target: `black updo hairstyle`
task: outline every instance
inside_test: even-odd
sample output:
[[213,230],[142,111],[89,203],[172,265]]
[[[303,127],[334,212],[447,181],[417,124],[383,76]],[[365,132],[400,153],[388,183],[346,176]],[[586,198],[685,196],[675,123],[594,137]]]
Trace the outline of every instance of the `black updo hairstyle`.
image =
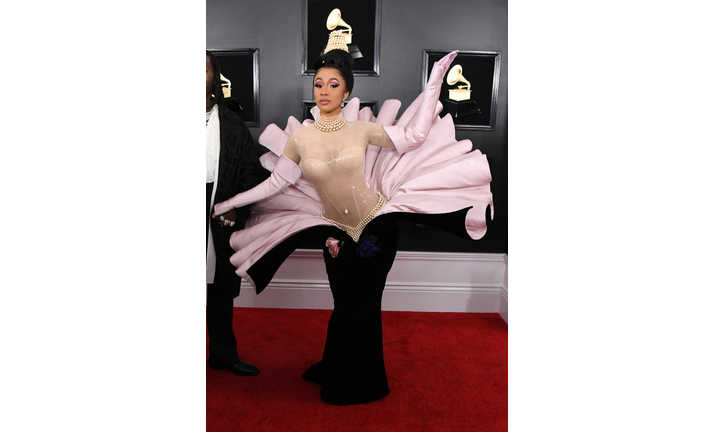
[[316,72],[323,67],[333,68],[339,71],[346,84],[346,89],[351,95],[354,83],[353,68],[353,58],[349,53],[338,49],[334,49],[318,57],[314,63],[314,68]]

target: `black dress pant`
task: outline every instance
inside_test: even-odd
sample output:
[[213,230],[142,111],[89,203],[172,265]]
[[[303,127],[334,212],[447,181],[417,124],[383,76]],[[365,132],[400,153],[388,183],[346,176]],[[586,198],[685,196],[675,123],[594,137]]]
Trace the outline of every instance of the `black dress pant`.
[[[211,361],[223,363],[229,365],[237,363],[239,359],[236,348],[237,344],[232,325],[234,308],[233,304],[235,289],[235,278],[229,279],[217,269],[213,283],[207,284],[207,300],[206,317],[209,342],[209,353]],[[207,216],[206,233],[208,229],[212,212],[210,204],[213,183],[206,183],[207,199]],[[208,234],[205,241],[208,248]]]
[[233,305],[233,286],[223,283],[220,274],[217,273],[213,284],[207,284],[207,305],[206,314],[209,342],[209,353],[211,361],[217,361],[226,365],[231,365],[236,363],[240,360],[237,351],[237,343],[232,326],[234,308]]

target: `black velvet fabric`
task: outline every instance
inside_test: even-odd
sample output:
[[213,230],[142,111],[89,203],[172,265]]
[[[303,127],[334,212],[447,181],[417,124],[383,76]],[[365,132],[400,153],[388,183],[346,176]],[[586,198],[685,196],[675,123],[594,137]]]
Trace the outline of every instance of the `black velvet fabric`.
[[[329,226],[318,226],[309,228],[290,237],[282,242],[260,258],[246,271],[255,283],[257,293],[260,294],[266,287],[282,264],[295,249],[300,247],[309,239],[321,238],[329,236],[325,232],[334,232],[339,229]],[[392,213],[380,216],[375,219],[405,220],[437,228],[465,239],[471,240],[465,228],[465,216],[471,207],[450,213],[438,214]],[[323,246],[324,240],[317,243]]]
[[[370,222],[357,243],[341,230],[334,228],[326,234],[343,242],[337,256],[333,258],[328,249],[324,248],[324,259],[334,301],[334,308],[329,323],[322,361],[311,369],[318,374],[321,385],[321,398],[326,402],[337,405],[359,404],[373,401],[389,395],[389,389],[383,355],[381,304],[386,279],[396,256],[398,233],[397,223],[391,217],[380,217]],[[380,250],[370,247],[365,249],[366,240]],[[374,256],[360,256],[371,252]],[[365,251],[361,252],[361,245]]]
[[210,223],[212,211],[211,202],[211,197],[213,189],[214,183],[213,182],[209,183],[206,183],[206,246],[208,250],[208,230]]
[[214,283],[207,284],[207,325],[210,357],[214,360],[229,365],[238,362],[237,345],[232,323],[233,313],[233,299],[239,295],[241,281],[229,259],[233,252],[228,241],[232,233],[243,228],[250,213],[249,206],[236,209],[237,217],[234,227],[224,227],[210,217],[214,212],[210,205],[211,194],[216,186],[215,203],[219,203],[255,186],[271,174],[261,166],[258,158],[257,149],[246,126],[234,112],[222,108],[219,112],[220,128],[220,147],[218,182],[207,184],[206,230],[210,223],[216,256],[216,265]]
[[[323,247],[323,254],[334,303],[334,308],[328,326],[326,341],[321,361],[309,368],[304,375],[305,379],[322,385],[321,398],[330,404],[343,405],[367,403],[387,396],[390,392],[384,363],[381,312],[381,305],[386,279],[396,256],[398,240],[398,220],[406,220],[439,228],[469,240],[464,224],[468,207],[455,212],[435,215],[403,213],[393,213],[379,216],[368,224],[356,244],[346,233],[334,226],[323,226],[313,227],[292,236],[267,253],[247,271],[253,280],[259,293],[264,289],[285,259],[298,247],[310,237],[317,237],[322,246],[330,236],[343,242],[337,257],[332,258],[327,247]],[[378,247],[380,252],[372,256],[360,256],[359,250],[366,240]]]
[[[260,165],[257,148],[248,129],[242,120],[233,112],[227,109],[223,109],[219,111],[220,127],[220,140],[221,146],[219,158],[219,170],[214,203],[219,203],[252,188],[267,178],[271,174]],[[234,252],[229,244],[229,240],[232,233],[243,228],[250,214],[250,205],[235,210],[237,214],[236,224],[232,227],[225,227],[211,219],[213,240],[217,259],[216,272],[222,274],[223,278],[230,287],[234,298],[240,294],[240,278],[235,272],[235,267],[230,263],[229,258]]]

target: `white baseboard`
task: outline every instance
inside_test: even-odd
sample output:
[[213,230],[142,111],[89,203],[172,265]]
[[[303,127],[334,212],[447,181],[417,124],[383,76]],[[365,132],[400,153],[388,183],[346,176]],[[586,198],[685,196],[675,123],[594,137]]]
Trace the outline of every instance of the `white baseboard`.
[[[478,312],[499,313],[508,323],[507,266],[507,256],[502,254],[445,253],[441,252],[398,252],[388,278],[383,296],[382,310],[401,311],[453,312]],[[234,306],[239,307],[310,309],[333,309],[333,302],[323,262],[322,250],[296,250],[284,263],[266,289],[258,296],[244,280],[241,295],[234,300]]]

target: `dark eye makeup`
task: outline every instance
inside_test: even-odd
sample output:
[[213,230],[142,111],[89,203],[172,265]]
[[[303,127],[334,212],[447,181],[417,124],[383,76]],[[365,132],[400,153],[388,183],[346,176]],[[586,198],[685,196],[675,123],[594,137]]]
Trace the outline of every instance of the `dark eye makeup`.
[[[340,83],[336,81],[331,81],[328,85],[332,88],[338,88],[340,85]],[[314,83],[314,87],[318,88],[322,88],[323,86],[323,82],[321,81],[315,81]]]

